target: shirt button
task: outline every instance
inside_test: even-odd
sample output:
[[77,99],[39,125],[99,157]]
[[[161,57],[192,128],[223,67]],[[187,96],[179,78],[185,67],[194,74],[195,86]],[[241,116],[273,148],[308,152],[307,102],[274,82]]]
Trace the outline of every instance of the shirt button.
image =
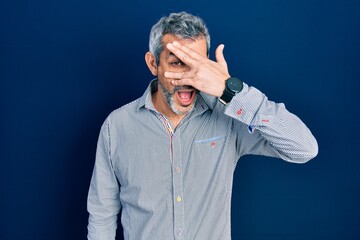
[[181,171],[182,170],[178,167],[176,167],[176,173],[180,173]]
[[179,195],[176,200],[178,201],[176,202],[181,202],[182,200],[182,199]]
[[177,231],[178,235],[182,235],[183,232],[181,228],[177,229]]

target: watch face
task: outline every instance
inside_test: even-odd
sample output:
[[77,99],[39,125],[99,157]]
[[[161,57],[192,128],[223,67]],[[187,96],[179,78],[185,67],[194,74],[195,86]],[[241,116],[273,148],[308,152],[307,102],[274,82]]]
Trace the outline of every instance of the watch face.
[[231,78],[227,80],[226,84],[229,90],[230,90],[235,93],[237,93],[241,91],[243,87],[243,84],[241,80],[237,78],[231,77]]

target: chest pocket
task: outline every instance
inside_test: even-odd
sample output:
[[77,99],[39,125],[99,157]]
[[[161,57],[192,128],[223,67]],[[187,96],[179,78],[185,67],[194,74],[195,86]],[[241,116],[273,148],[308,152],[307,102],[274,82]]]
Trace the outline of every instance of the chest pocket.
[[[214,136],[216,137],[202,138],[194,139],[192,143],[192,148],[190,160],[188,162],[188,167],[187,169],[190,175],[196,176],[197,181],[200,187],[209,186],[216,178],[219,182],[219,179],[217,176],[227,175],[221,173],[226,170],[226,165],[224,161],[220,161],[223,155],[224,146],[226,137],[224,136]],[[224,183],[218,183],[221,184],[226,184]]]
[[210,143],[210,147],[215,147],[217,143],[219,143],[223,142],[223,141],[225,137],[226,136],[219,136],[215,137],[202,139],[196,139],[194,140],[194,144],[199,146],[202,145],[207,145],[205,144],[209,145]]
[[225,136],[217,136],[213,137],[200,139],[195,139],[193,142],[193,147],[194,151],[197,156],[201,156],[205,161],[211,160],[211,159],[215,160],[219,158],[223,149],[225,140]]

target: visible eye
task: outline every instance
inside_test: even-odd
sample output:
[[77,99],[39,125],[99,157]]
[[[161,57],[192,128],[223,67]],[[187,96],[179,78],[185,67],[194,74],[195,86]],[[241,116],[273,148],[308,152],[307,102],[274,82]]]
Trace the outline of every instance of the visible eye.
[[171,64],[169,65],[176,66],[181,66],[185,65],[183,62],[179,61],[174,61],[169,63]]

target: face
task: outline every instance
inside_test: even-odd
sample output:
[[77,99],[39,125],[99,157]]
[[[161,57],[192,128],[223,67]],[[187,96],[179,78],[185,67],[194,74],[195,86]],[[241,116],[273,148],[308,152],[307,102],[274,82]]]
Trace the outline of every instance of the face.
[[185,72],[191,69],[185,64],[171,52],[166,48],[166,44],[175,41],[187,46],[202,55],[207,57],[207,50],[206,41],[204,38],[192,39],[183,39],[179,38],[174,35],[170,34],[164,35],[162,40],[163,44],[163,50],[160,55],[160,60],[158,66],[156,66],[156,71],[152,71],[154,75],[156,75],[158,79],[159,86],[158,91],[159,97],[162,97],[164,102],[167,104],[169,109],[176,114],[181,115],[188,113],[193,108],[196,98],[198,91],[190,86],[173,86],[170,81],[174,79],[167,78],[163,75],[166,71],[173,72]]

